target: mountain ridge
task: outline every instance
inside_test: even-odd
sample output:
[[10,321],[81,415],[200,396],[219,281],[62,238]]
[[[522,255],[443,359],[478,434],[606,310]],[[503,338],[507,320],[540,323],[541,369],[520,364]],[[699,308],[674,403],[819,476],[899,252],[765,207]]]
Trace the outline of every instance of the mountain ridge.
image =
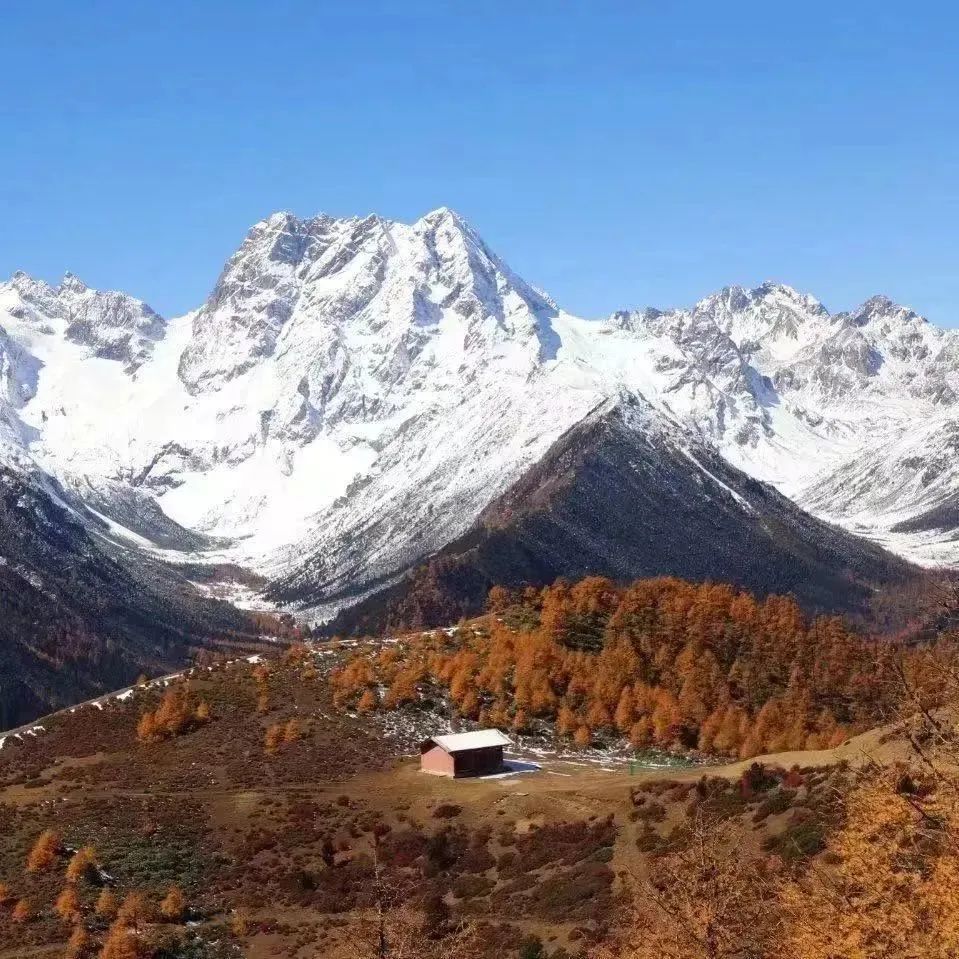
[[[608,400],[556,440],[538,464],[482,511],[472,528],[395,582],[345,608],[324,627],[328,634],[369,634],[400,628],[427,628],[479,614],[492,586],[519,587],[600,575],[619,582],[656,575],[730,583],[761,595],[792,594],[810,611],[862,612],[876,590],[915,578],[916,569],[868,541],[827,525],[799,509],[769,485],[746,476],[706,446],[686,448],[681,428],[636,429],[650,414],[637,399]],[[282,581],[274,587],[277,599],[285,599]]]
[[252,226],[199,309],[167,320],[127,294],[94,292],[69,273],[57,287],[19,274],[0,288],[0,460],[53,477],[69,497],[111,520],[113,535],[174,562],[236,563],[277,583],[275,593],[321,617],[335,613],[339,602],[375,590],[467,533],[488,508],[538,465],[556,441],[608,400],[630,396],[649,411],[635,429],[644,436],[667,430],[678,448],[710,450],[736,471],[773,486],[801,509],[925,565],[959,561],[959,521],[953,505],[959,470],[948,461],[953,424],[959,422],[959,334],[938,329],[911,310],[877,294],[849,312],[830,313],[818,299],[779,282],[726,287],[685,309],[619,311],[600,321],[577,318],[520,278],[459,215],[442,206],[409,225],[377,216],[343,218],[276,213]]

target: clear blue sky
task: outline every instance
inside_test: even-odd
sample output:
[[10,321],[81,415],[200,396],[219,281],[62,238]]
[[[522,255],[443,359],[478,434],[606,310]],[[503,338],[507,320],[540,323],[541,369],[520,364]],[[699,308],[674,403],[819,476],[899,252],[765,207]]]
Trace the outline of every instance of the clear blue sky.
[[277,209],[414,218],[442,204],[459,210],[516,270],[574,312],[594,317],[628,305],[684,305],[725,284],[780,280],[816,294],[832,309],[846,308],[881,290],[945,325],[959,325],[959,68],[956,55],[959,15],[950,4],[829,1],[804,3],[486,0],[479,2],[321,2],[34,0],[3,3],[0,25],[0,277],[19,269],[53,280],[70,268],[92,285],[128,290],[170,315],[197,306],[251,223]]

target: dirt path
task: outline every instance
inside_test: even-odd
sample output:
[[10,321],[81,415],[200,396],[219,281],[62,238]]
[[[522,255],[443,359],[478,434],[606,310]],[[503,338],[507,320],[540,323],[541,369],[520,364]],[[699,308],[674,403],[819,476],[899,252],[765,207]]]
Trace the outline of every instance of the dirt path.
[[[590,815],[624,797],[631,786],[663,780],[693,782],[705,776],[735,779],[754,762],[782,766],[828,766],[844,761],[857,768],[874,761],[885,763],[907,756],[907,745],[897,739],[884,743],[888,729],[879,728],[860,735],[833,749],[775,753],[731,763],[685,767],[655,767],[630,771],[627,765],[603,768],[562,759],[543,759],[539,769],[492,777],[454,780],[421,774],[417,758],[402,758],[389,769],[360,773],[346,780],[272,786],[272,793],[301,795],[305,792],[334,793],[355,797],[374,808],[390,808],[400,795],[428,809],[437,802],[463,801],[468,804],[508,804],[512,813],[528,804],[522,800],[551,798],[572,813]],[[14,804],[29,803],[64,792],[62,784],[55,779],[40,787],[13,786],[4,790],[3,800]],[[84,786],[85,794],[137,797],[178,797],[181,790],[99,788]],[[246,787],[214,786],[189,790],[197,798],[241,801],[242,794],[259,792]],[[101,753],[79,759],[65,759],[59,767],[91,765],[109,758]]]
[[[409,805],[410,812],[429,819],[433,808],[442,802],[462,805],[464,820],[488,821],[490,813],[506,815],[515,820],[535,822],[553,817],[562,819],[585,818],[616,812],[630,804],[629,788],[656,781],[696,782],[705,775],[736,779],[754,762],[782,766],[826,766],[845,761],[855,768],[877,761],[884,763],[900,758],[905,746],[898,741],[883,743],[887,730],[878,729],[863,734],[838,747],[826,750],[775,753],[733,763],[680,768],[651,768],[630,773],[628,766],[610,770],[557,760],[544,760],[541,769],[505,776],[457,780],[421,774],[416,758],[405,758],[388,770],[363,773],[338,783],[316,783],[317,790],[328,795],[341,794],[357,799],[364,807],[386,811],[396,808],[398,798]],[[302,785],[290,791],[302,793]]]
[[508,797],[563,795],[574,792],[584,804],[641,783],[664,780],[692,782],[706,776],[736,779],[754,763],[791,768],[794,764],[805,767],[826,766],[844,762],[855,768],[874,762],[887,763],[906,756],[909,747],[898,739],[885,742],[888,728],[878,728],[855,737],[833,749],[772,753],[730,763],[699,766],[637,769],[631,773],[627,765],[610,768],[586,768],[576,762],[561,760],[543,760],[539,770],[489,778],[452,780],[441,777],[420,775],[416,759],[403,760],[395,769],[383,773],[363,774],[355,779],[372,795],[384,789],[402,788],[422,795],[447,798],[451,795],[460,795],[466,800],[488,799],[495,801]]

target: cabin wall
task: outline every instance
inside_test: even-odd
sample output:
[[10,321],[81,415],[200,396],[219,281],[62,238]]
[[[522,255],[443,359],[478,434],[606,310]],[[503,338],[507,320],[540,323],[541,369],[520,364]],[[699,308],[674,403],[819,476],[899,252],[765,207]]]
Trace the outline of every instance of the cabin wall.
[[456,774],[454,757],[438,746],[434,746],[425,752],[421,753],[421,771],[435,775],[453,776]]
[[503,762],[503,746],[493,746],[476,749],[467,750],[453,754],[454,760],[454,775],[458,777],[484,775],[495,773],[501,770]]

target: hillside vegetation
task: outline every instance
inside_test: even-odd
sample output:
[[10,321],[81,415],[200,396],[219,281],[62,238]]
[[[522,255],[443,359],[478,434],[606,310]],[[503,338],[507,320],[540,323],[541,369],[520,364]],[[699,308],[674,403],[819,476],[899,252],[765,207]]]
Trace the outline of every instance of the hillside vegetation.
[[[870,643],[839,622],[806,622],[786,599],[759,603],[734,590],[658,580],[621,588],[598,580],[554,587],[533,597],[494,593],[488,627],[480,620],[434,634],[290,648],[274,659],[217,663],[135,687],[128,695],[43,719],[34,734],[6,740],[0,749],[0,959],[229,959],[734,959],[947,959],[959,950],[956,895],[959,831],[955,706],[959,699],[959,658],[951,637],[921,648],[886,647],[869,665]],[[723,666],[719,692],[760,726],[760,714],[821,682],[825,690],[804,718],[832,709],[833,732],[809,725],[802,745],[825,746],[685,769],[630,772],[626,765],[589,765],[596,747],[619,736],[615,717],[589,730],[594,746],[564,758],[556,750],[568,737],[546,709],[534,716],[543,678],[563,686],[567,709],[573,676],[593,702],[629,648],[643,685],[681,700],[692,651]],[[505,778],[458,782],[422,775],[398,729],[410,717],[438,729],[473,689],[487,713],[519,695],[541,745],[543,770]],[[718,700],[677,719],[675,742],[698,741]],[[346,681],[365,668],[396,671],[389,689]],[[870,710],[884,713],[885,725],[830,747],[839,734],[869,722]],[[509,684],[498,699],[488,693],[483,670],[502,668]],[[821,676],[802,672],[805,643],[810,664],[832,651],[834,665]],[[750,628],[736,631],[734,610],[751,610]],[[414,668],[435,670],[401,691]],[[766,697],[735,699],[765,681]],[[794,746],[783,721],[780,749]],[[748,734],[730,752],[748,753]]]
[[490,594],[488,621],[453,638],[444,630],[418,634],[398,644],[359,653],[334,677],[338,698],[365,710],[449,702],[461,717],[522,732],[547,722],[580,745],[617,736],[626,736],[634,747],[678,747],[747,758],[761,753],[830,747],[885,719],[893,706],[887,667],[904,652],[899,643],[871,641],[838,616],[808,618],[792,598],[774,596],[761,600],[727,585],[693,584],[672,578],[643,579],[625,587],[595,576],[572,585],[562,581],[541,590],[510,591],[496,587]]
[[256,650],[263,632],[273,635],[295,632],[291,624],[273,616],[254,615],[202,595],[187,577],[196,577],[196,570],[183,570],[125,548],[101,533],[94,534],[39,484],[26,482],[0,465],[0,731],[26,723],[39,716],[129,684],[141,673],[155,674],[181,668],[203,649]]

